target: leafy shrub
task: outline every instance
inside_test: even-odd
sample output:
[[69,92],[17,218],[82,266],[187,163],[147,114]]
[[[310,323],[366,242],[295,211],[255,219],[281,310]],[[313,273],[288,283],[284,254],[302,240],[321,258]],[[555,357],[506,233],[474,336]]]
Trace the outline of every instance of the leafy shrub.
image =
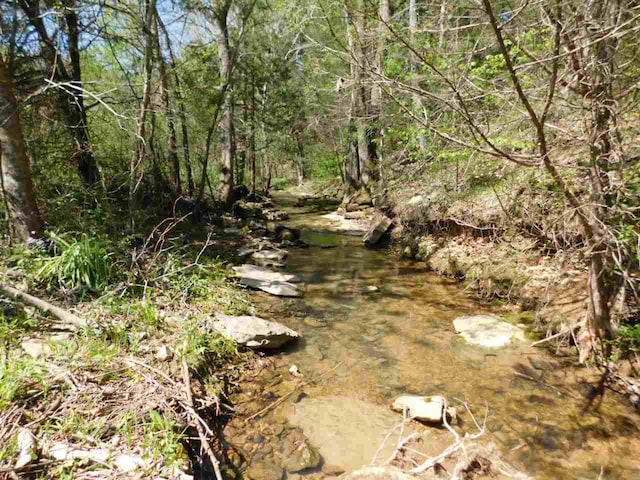
[[66,288],[74,288],[82,286],[86,286],[99,291],[106,286],[110,276],[111,266],[111,258],[103,242],[86,234],[82,234],[79,240],[66,240],[60,236],[51,234],[55,249],[56,255],[45,260],[37,275],[40,280],[49,283],[55,283]]

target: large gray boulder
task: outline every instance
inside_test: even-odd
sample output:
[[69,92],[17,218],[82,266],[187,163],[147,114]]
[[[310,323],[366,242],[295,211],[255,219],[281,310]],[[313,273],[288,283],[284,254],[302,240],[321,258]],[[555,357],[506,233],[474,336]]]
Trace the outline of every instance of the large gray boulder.
[[295,331],[279,323],[268,321],[258,317],[252,316],[230,316],[216,313],[213,328],[220,333],[242,345],[254,349],[276,349],[291,341],[295,340],[301,336]]
[[499,348],[507,346],[513,340],[525,341],[524,331],[520,328],[507,322],[496,316],[483,315],[469,316],[459,317],[454,320],[454,329],[464,338],[467,343],[488,348]]
[[367,247],[372,247],[378,244],[386,233],[389,231],[393,223],[392,219],[384,215],[373,221],[369,229],[363,238],[363,241]]
[[300,282],[300,278],[295,275],[282,272],[278,272],[259,266],[245,264],[238,267],[233,267],[233,269],[240,278],[240,284],[253,288],[258,289],[277,296],[294,297],[298,297],[302,296],[303,292],[302,286],[294,282]]

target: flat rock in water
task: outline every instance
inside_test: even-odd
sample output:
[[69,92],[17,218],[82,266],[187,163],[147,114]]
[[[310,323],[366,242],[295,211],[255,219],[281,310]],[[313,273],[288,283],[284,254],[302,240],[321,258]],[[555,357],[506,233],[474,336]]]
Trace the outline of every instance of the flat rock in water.
[[[302,429],[311,444],[316,446],[325,463],[339,466],[348,471],[370,464],[376,452],[390,430],[398,424],[397,414],[382,406],[352,398],[351,397],[333,397],[305,398],[291,407],[287,414],[287,421],[292,425]],[[378,454],[377,461],[383,461],[388,458],[395,449],[396,441],[388,441]],[[407,426],[406,433],[411,434],[411,426]]]
[[368,232],[364,235],[363,240],[367,247],[371,247],[377,245],[385,234],[389,231],[393,222],[389,217],[383,215],[382,217],[375,219],[372,223]]
[[246,264],[238,267],[233,267],[233,269],[240,278],[240,283],[246,286],[264,291],[273,295],[289,297],[300,297],[303,293],[301,286],[292,282],[298,282],[301,280],[296,275],[273,271],[263,267]]
[[258,260],[267,260],[280,262],[286,258],[288,254],[288,252],[284,250],[276,249],[270,250],[263,250],[257,251],[251,254],[251,258]]
[[246,264],[232,268],[240,277],[266,281],[276,281],[296,283],[302,281],[299,277],[293,274],[273,271],[266,268],[247,264]]
[[468,316],[456,318],[453,323],[457,333],[461,334],[467,343],[489,348],[499,348],[508,345],[513,339],[525,341],[524,333],[522,329],[511,324],[495,316],[481,315],[477,316]]
[[344,480],[415,480],[416,477],[409,475],[394,467],[386,466],[381,467],[375,466],[367,466],[350,473],[339,476],[339,479]]
[[437,424],[442,423],[445,404],[445,398],[441,396],[425,396],[406,395],[398,398],[392,403],[392,410],[399,412],[407,411],[407,416],[420,421]]
[[220,333],[232,339],[241,345],[255,349],[275,349],[280,347],[287,343],[300,337],[297,332],[279,323],[268,321],[258,317],[252,316],[232,316],[217,314],[215,316],[216,320],[213,324],[213,328]]

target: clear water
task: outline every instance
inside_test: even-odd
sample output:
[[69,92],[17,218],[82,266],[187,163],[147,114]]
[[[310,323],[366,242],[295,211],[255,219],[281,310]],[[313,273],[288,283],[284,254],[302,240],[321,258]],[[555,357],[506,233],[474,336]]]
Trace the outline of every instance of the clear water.
[[[320,214],[293,208],[287,197],[276,199],[289,207],[292,225],[303,227],[303,236],[314,244],[335,246],[331,248],[290,249],[286,270],[300,275],[306,284],[306,293],[303,299],[285,300],[260,296],[273,312],[282,312],[280,320],[303,334],[303,340],[285,355],[309,379],[341,363],[328,380],[306,390],[308,396],[291,415],[292,421],[302,427],[328,463],[354,468],[370,461],[371,449],[362,445],[375,445],[394,419],[388,405],[400,394],[439,394],[468,401],[480,418],[488,405],[487,440],[494,441],[507,459],[539,479],[577,478],[606,479],[640,479],[640,419],[637,413],[611,392],[593,402],[589,401],[599,379],[597,373],[577,365],[572,357],[558,357],[524,343],[500,350],[489,350],[468,345],[453,331],[453,319],[462,315],[496,313],[491,307],[476,302],[451,281],[427,272],[423,263],[400,260],[385,250],[366,250],[358,237],[330,233],[335,225]],[[438,433],[433,442],[448,442],[446,431]],[[371,413],[359,417],[355,412],[370,409]]]

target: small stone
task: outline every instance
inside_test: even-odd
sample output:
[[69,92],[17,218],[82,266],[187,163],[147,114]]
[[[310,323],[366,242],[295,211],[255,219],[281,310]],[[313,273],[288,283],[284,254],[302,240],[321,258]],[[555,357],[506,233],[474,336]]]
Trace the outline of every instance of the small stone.
[[293,403],[297,403],[301,400],[304,395],[304,392],[300,390],[295,390],[290,396],[290,402]]
[[15,465],[16,470],[17,469],[21,468],[38,459],[37,450],[37,445],[35,436],[28,428],[20,428],[17,438],[17,446],[19,450],[19,455]]
[[283,466],[288,473],[295,473],[312,468],[316,467],[321,463],[321,458],[317,451],[310,446],[308,442],[305,439],[293,452],[284,459]]
[[294,376],[297,377],[301,377],[303,376],[296,365],[292,365],[289,369],[289,373]]
[[278,436],[284,431],[284,429],[283,425],[279,424],[275,424],[273,428],[273,435]]
[[166,361],[171,359],[173,355],[169,348],[165,345],[162,345],[158,350],[155,356],[157,360],[162,361]]
[[305,325],[307,325],[316,328],[320,328],[327,327],[327,322],[325,321],[312,318],[305,318],[303,321]]
[[134,455],[120,454],[115,458],[114,463],[120,472],[126,473],[131,472],[139,468],[144,467],[145,463],[141,457]]
[[339,466],[333,465],[324,465],[322,468],[322,473],[328,476],[338,476],[345,472],[345,469]]
[[370,285],[366,287],[365,291],[369,293],[371,293],[378,292],[380,288],[374,285]]
[[245,471],[246,476],[252,480],[281,480],[284,473],[283,469],[274,464],[270,462],[259,462],[261,463],[256,463],[250,466],[246,472]]

